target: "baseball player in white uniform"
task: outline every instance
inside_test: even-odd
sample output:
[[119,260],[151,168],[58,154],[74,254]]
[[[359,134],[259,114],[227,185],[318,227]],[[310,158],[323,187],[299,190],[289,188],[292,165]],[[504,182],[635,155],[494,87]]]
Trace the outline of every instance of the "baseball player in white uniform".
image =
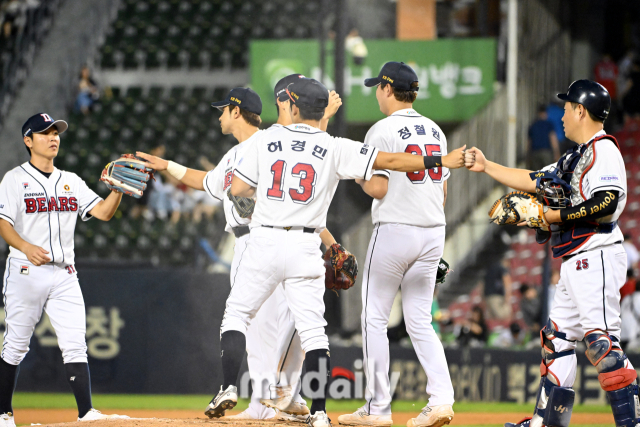
[[[325,229],[327,210],[340,179],[370,178],[374,168],[413,171],[443,166],[461,167],[463,153],[462,148],[447,156],[424,157],[403,153],[382,153],[376,148],[343,138],[334,138],[318,129],[329,101],[329,93],[323,85],[312,79],[299,79],[287,88],[292,105],[290,110],[293,124],[264,134],[247,150],[236,166],[230,193],[237,197],[256,197],[257,201],[250,226],[251,232],[243,258],[246,268],[240,268],[236,282],[229,296],[223,320],[221,341],[224,382],[211,404],[212,411],[223,411],[237,404],[237,379],[246,343],[245,333],[252,318],[278,285],[282,282],[288,307],[292,312],[305,356],[307,372],[310,378],[309,391],[312,402],[308,423],[315,427],[329,426],[330,422],[326,414],[325,403],[327,380],[330,370],[328,339],[324,331],[325,322],[323,297],[325,269],[321,258],[319,233]],[[273,403],[277,409],[287,409],[292,396],[279,396]]]
[[[433,301],[437,268],[443,252],[445,240],[445,217],[444,210],[449,172],[447,168],[441,167],[422,171],[405,173],[386,170],[376,170],[369,181],[359,181],[365,192],[374,198],[372,208],[373,233],[370,242],[364,268],[362,295],[362,324],[364,369],[367,380],[366,397],[367,403],[355,413],[339,416],[341,425],[359,425],[392,426],[389,375],[389,347],[387,335],[387,326],[392,305],[398,290],[402,290],[402,304],[407,330],[428,380],[426,391],[430,397],[429,403],[418,417],[410,420],[408,426],[439,426],[449,423],[453,417],[454,393],[442,344],[432,326],[431,306]],[[436,123],[416,112],[412,107],[418,92],[418,77],[412,68],[402,62],[388,62],[382,68],[378,77],[367,79],[364,84],[369,87],[377,86],[376,95],[381,111],[388,117],[375,124],[366,135],[365,143],[387,152],[409,153],[421,155],[447,155],[447,139]]]
[[[604,133],[603,124],[608,115],[611,101],[607,90],[597,82],[579,79],[570,86],[567,93],[557,95],[565,103],[563,120],[566,137],[578,143],[554,164],[536,172],[504,167],[486,159],[478,148],[470,149],[464,161],[470,170],[487,174],[501,183],[520,191],[539,194],[544,203],[528,204],[526,212],[520,209],[522,224],[535,228],[540,244],[550,238],[554,258],[563,258],[561,272],[548,322],[541,332],[542,354],[541,381],[533,417],[504,426],[569,426],[575,394],[572,389],[576,376],[576,342],[584,340],[587,347],[586,355],[597,370],[600,384],[607,394],[617,426],[635,426],[639,423],[637,376],[636,372],[619,345],[620,331],[620,288],[626,279],[626,255],[622,245],[623,235],[616,222],[625,207],[627,188],[624,162],[615,138]],[[518,209],[517,198],[512,204]]]
[[[233,288],[249,236],[250,217],[243,218],[227,195],[235,166],[245,150],[253,143],[261,132],[258,128],[261,122],[262,103],[259,96],[249,88],[233,88],[224,101],[214,102],[212,106],[222,110],[220,121],[222,134],[233,134],[239,142],[226,153],[215,168],[208,172],[184,168],[180,165],[141,152],[137,153],[149,166],[159,171],[166,170],[183,183],[195,189],[205,191],[212,197],[223,202],[226,221],[226,231],[235,235],[236,239],[230,275],[232,289]],[[288,345],[293,339],[291,329],[295,330],[282,287],[278,286],[259,311],[247,331],[247,357],[250,375],[253,383],[253,390],[249,407],[240,414],[225,417],[231,419],[270,419],[276,415],[276,411],[261,404],[260,400],[270,398],[269,386],[276,384],[278,378],[291,379],[293,384],[297,385],[304,357],[299,344]],[[300,415],[277,414],[280,419],[292,421],[306,421],[308,410],[304,401],[297,392],[289,410]],[[328,117],[324,124],[325,129],[329,118],[336,112],[340,105],[340,98],[334,95]],[[281,127],[291,122],[288,110],[284,111],[273,128]],[[321,235],[323,243],[330,246],[335,241],[327,229]],[[276,86],[276,93],[279,87],[284,87],[300,75],[284,77]],[[283,344],[286,340],[287,349]]]
[[104,200],[88,187],[84,181],[74,173],[63,171],[54,167],[54,159],[59,152],[60,136],[68,127],[66,121],[53,119],[47,114],[41,113],[28,118],[22,129],[24,143],[31,156],[31,160],[6,173],[0,185],[0,234],[10,247],[5,269],[3,289],[6,327],[0,361],[0,426],[15,427],[12,399],[19,371],[19,365],[29,350],[29,343],[35,327],[45,310],[55,330],[65,366],[67,378],[75,396],[78,408],[78,421],[89,421],[123,416],[101,414],[92,407],[90,377],[87,354],[85,306],[74,263],[74,230],[78,216],[85,221],[93,217],[107,222],[116,211],[123,195],[115,190]]

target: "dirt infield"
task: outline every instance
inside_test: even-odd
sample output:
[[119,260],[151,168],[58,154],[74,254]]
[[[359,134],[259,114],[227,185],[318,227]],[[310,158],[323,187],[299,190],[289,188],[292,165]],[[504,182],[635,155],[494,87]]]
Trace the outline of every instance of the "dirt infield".
[[[104,409],[103,413],[114,413],[125,414],[135,418],[128,420],[116,420],[94,421],[89,424],[93,427],[166,427],[167,424],[178,425],[213,424],[218,425],[245,426],[267,426],[271,427],[300,426],[300,423],[290,423],[270,421],[235,421],[220,419],[210,420],[203,415],[202,411],[167,410],[163,411],[153,410],[110,410]],[[15,418],[16,424],[21,425],[36,423],[44,425],[58,425],[66,427],[87,427],[87,423],[80,423],[74,422],[77,417],[77,411],[69,409],[18,409]],[[485,425],[490,424],[501,425],[506,421],[518,422],[524,415],[520,413],[482,413],[463,412],[457,413],[451,425]],[[614,424],[613,418],[610,413],[580,413],[572,415],[571,425],[590,424]],[[398,412],[393,415],[394,425],[405,425],[410,418],[415,417],[418,413]],[[336,426],[339,413],[330,413],[329,415]],[[233,411],[229,414],[237,413]]]

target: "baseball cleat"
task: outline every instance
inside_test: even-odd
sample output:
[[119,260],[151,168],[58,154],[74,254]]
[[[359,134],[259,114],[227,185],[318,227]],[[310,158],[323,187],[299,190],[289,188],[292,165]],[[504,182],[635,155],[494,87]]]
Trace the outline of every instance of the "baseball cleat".
[[277,397],[274,399],[261,399],[260,402],[264,405],[270,408],[277,409],[278,411],[293,415],[309,415],[310,412],[307,406],[294,400],[291,391],[291,386],[287,386],[283,387],[275,387]]
[[529,427],[531,423],[532,418],[531,417],[527,417],[516,423],[510,423],[508,422],[504,424],[504,427]]
[[0,427],[16,427],[16,425],[14,419],[13,413],[9,412],[0,415]]
[[307,423],[312,427],[331,427],[331,423],[326,413],[327,412],[317,411],[314,415],[310,415],[307,420]]
[[78,418],[77,421],[83,422],[86,421],[90,421],[110,419],[125,419],[130,418],[126,415],[108,414],[103,414],[98,410],[91,408],[82,418]]
[[407,427],[440,427],[448,424],[452,421],[454,414],[451,405],[438,405],[431,407],[426,405],[418,417],[410,419],[407,423]]
[[308,415],[293,415],[282,412],[277,412],[275,419],[281,421],[290,422],[307,423],[308,417],[309,419]]
[[367,412],[364,406],[351,414],[339,415],[338,420],[340,425],[363,426],[391,426],[393,423],[391,415],[372,415]]
[[236,386],[230,385],[225,391],[221,385],[220,392],[211,400],[204,413],[210,418],[218,418],[224,416],[226,410],[234,408],[237,403],[237,390]]

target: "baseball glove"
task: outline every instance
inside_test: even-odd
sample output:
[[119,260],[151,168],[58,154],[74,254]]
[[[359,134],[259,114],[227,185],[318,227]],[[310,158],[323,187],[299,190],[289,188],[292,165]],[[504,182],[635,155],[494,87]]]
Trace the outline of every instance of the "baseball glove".
[[332,290],[337,294],[338,289],[345,290],[353,286],[357,277],[358,269],[357,261],[354,255],[347,251],[339,243],[334,243],[326,252],[324,256],[325,268],[326,268],[325,281],[326,288]]
[[107,164],[101,175],[100,181],[103,181],[110,190],[114,190],[136,198],[140,198],[147,187],[147,183],[153,176],[153,169],[146,167],[143,161],[130,154],[123,154],[120,158]]
[[453,270],[451,270],[449,265],[442,257],[439,263],[436,275],[436,284],[441,284],[445,282],[446,278],[446,276]]
[[537,200],[536,195],[520,191],[515,191],[507,194],[494,203],[489,213],[492,222],[499,225],[518,224],[525,222],[528,227],[533,228],[547,228],[549,225],[543,213],[549,208],[544,206]]
[[252,198],[238,197],[232,195],[230,188],[227,193],[228,198],[230,199],[239,215],[242,218],[249,218],[253,214],[255,206],[256,201]]

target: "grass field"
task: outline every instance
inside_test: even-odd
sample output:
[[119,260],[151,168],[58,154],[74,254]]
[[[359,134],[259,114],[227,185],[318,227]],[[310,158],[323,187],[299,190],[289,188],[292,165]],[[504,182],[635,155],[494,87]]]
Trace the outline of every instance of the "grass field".
[[[94,406],[106,412],[117,412],[124,413],[128,410],[157,410],[196,411],[201,412],[212,397],[208,395],[132,395],[110,394],[94,394],[93,399]],[[18,417],[21,410],[33,409],[42,410],[74,410],[76,406],[75,401],[71,393],[65,394],[43,393],[15,393],[13,405]],[[467,414],[464,419],[468,420],[473,414],[478,414],[478,419],[493,414],[500,420],[500,414],[512,416],[516,414],[526,415],[532,413],[532,405],[528,404],[499,403],[489,402],[461,402],[454,405],[455,414]],[[365,402],[359,400],[331,400],[327,402],[327,412],[337,414],[353,412]],[[425,402],[397,401],[392,404],[393,414],[408,413],[414,416],[418,414]],[[574,408],[574,414],[584,414],[581,419],[589,419],[588,414],[611,414],[611,409],[607,406],[591,406],[579,405]],[[454,419],[453,425],[472,425],[476,427],[503,425],[501,424],[461,424]],[[241,398],[236,409],[243,410],[248,406],[248,400]],[[610,426],[613,424],[587,424],[582,421],[581,426],[596,427]],[[519,421],[510,418],[500,421]]]

